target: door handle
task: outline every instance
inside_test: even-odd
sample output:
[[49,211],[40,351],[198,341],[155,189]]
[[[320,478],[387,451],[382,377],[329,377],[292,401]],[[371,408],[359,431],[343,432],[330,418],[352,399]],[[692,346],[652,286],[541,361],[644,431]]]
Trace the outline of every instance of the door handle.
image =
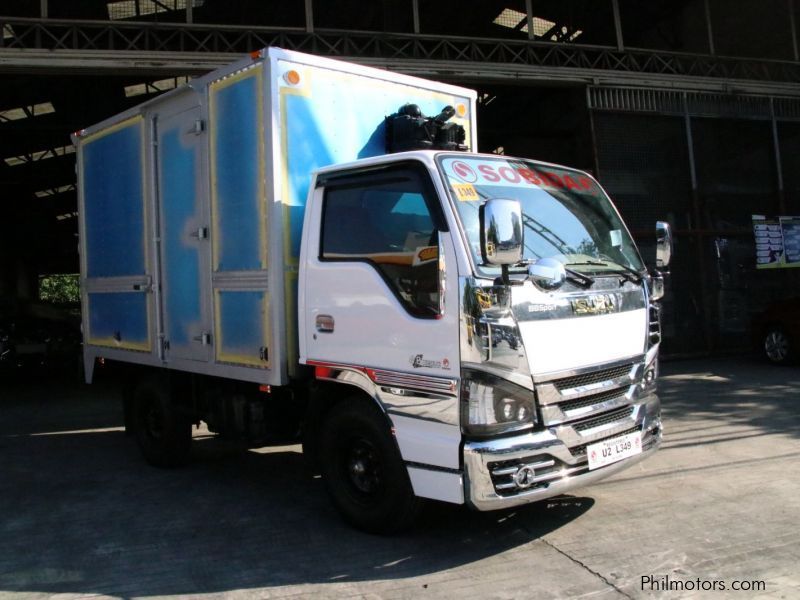
[[203,346],[210,345],[211,341],[211,334],[207,332],[203,332],[199,335],[193,337],[193,341],[200,342]]

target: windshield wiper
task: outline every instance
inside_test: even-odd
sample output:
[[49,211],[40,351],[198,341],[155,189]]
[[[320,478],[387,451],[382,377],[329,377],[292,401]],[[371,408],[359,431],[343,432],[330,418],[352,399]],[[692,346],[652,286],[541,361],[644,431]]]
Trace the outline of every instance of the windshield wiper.
[[591,287],[594,283],[594,279],[589,276],[569,268],[565,266],[565,270],[567,274],[567,279],[573,282],[582,287],[587,288]]
[[567,263],[570,265],[584,265],[608,267],[613,267],[615,268],[602,272],[604,273],[619,275],[629,281],[639,285],[642,281],[642,275],[636,270],[632,268],[613,261],[608,261],[611,263],[599,261],[586,260],[586,261]]

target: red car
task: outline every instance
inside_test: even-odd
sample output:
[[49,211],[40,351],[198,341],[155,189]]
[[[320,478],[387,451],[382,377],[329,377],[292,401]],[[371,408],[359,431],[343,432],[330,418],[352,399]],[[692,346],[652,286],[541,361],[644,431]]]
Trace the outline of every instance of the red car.
[[770,363],[781,365],[795,363],[800,356],[800,298],[792,298],[775,303],[754,319],[752,331],[754,344]]

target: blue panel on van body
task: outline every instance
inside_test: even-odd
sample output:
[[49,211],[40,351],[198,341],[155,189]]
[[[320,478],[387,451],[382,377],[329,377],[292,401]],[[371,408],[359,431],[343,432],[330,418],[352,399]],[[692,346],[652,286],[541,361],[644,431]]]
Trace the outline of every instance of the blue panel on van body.
[[145,258],[143,168],[143,147],[141,120],[136,120],[130,124],[107,134],[100,133],[96,139],[87,139],[82,148],[83,182],[87,277],[113,277],[142,275],[146,273]]
[[217,88],[212,85],[212,137],[211,158],[216,181],[212,181],[214,199],[216,244],[216,263],[213,268],[218,271],[234,271],[259,270],[263,268],[261,232],[263,225],[260,221],[262,213],[260,205],[262,201],[260,176],[262,155],[261,144],[259,93],[258,89],[260,78],[253,74],[229,84],[224,81]]
[[148,330],[148,310],[146,293],[120,292],[112,293],[88,293],[89,337],[88,343],[93,344],[140,350],[146,351],[150,349]]
[[225,362],[266,366],[260,355],[260,350],[267,344],[264,326],[266,315],[266,291],[219,290],[218,295],[218,318],[221,332],[218,341],[218,360]]
[[172,345],[190,345],[202,320],[200,300],[200,283],[198,241],[191,237],[190,229],[196,214],[196,150],[182,145],[180,128],[182,123],[179,119],[175,127],[161,134],[159,167],[161,172],[162,241],[164,250],[163,272],[165,284],[163,288],[164,307],[166,313],[167,337]]

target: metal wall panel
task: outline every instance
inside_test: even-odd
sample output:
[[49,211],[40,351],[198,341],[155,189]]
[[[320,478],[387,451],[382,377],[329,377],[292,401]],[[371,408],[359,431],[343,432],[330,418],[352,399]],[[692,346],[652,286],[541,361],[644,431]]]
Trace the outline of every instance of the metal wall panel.
[[625,221],[632,230],[645,260],[653,268],[655,253],[655,222],[660,219],[670,222],[677,231],[675,252],[662,313],[662,331],[668,353],[697,351],[704,348],[705,340],[699,333],[703,331],[703,306],[701,276],[696,264],[697,256],[694,241],[684,233],[694,225],[690,165],[684,120],[678,117],[649,114],[628,114],[596,112],[593,117],[600,180],[619,209]]

